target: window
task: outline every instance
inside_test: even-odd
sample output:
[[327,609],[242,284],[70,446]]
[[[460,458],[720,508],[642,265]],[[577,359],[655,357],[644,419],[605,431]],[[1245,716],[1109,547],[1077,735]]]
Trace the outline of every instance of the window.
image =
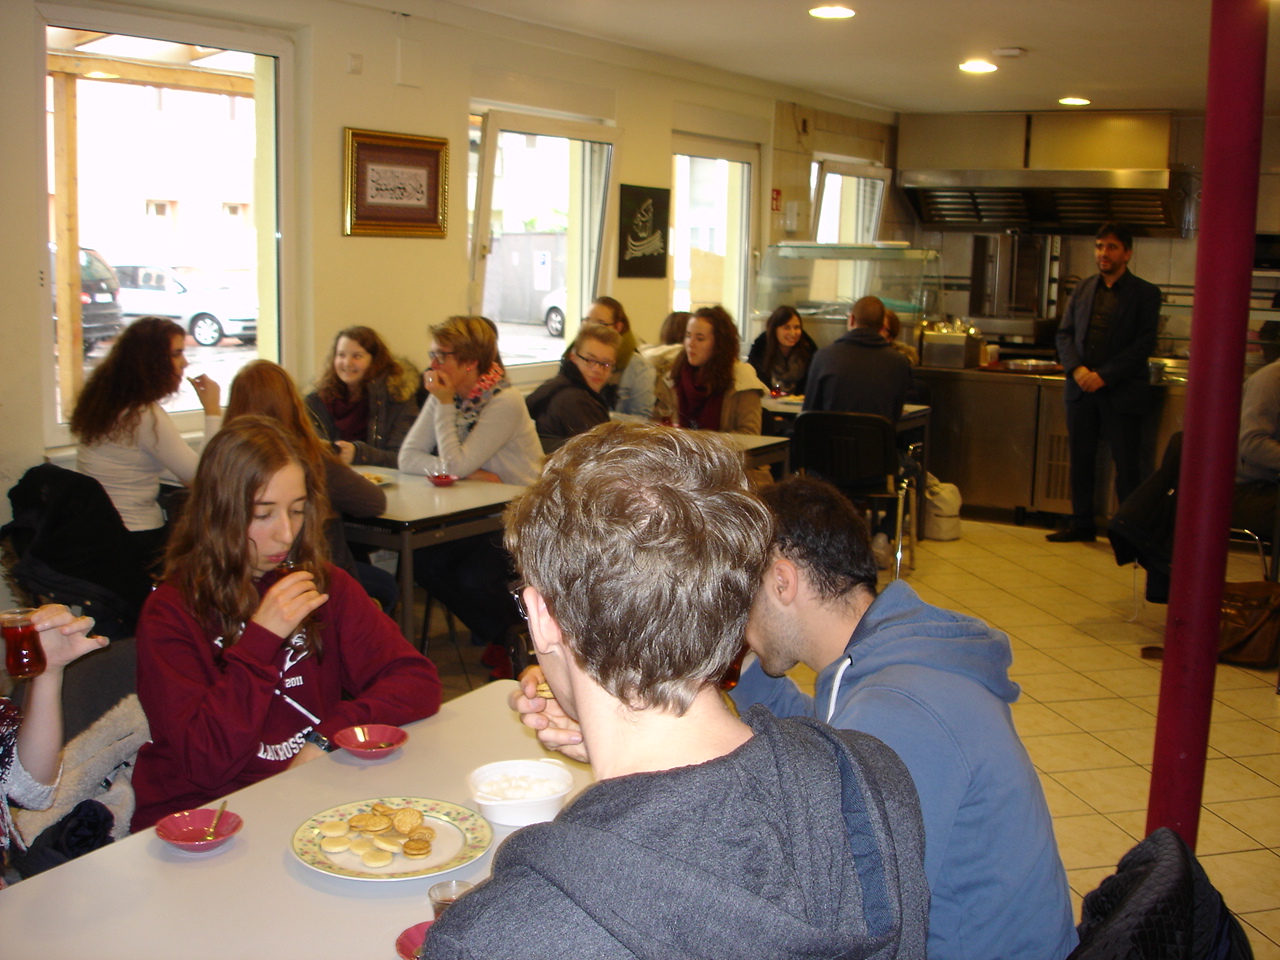
[[700,307],[722,304],[745,331],[748,284],[750,274],[752,170],[759,154],[756,146],[678,136],[673,164],[673,184],[671,245],[673,269],[672,310],[693,311]]
[[[58,10],[73,21],[47,27],[50,246],[55,278],[53,357],[57,370],[55,392],[46,405],[46,441],[52,446],[72,441],[64,425],[80,386],[119,332],[139,315],[168,315],[187,330],[190,374],[207,373],[226,388],[241,364],[257,356],[259,333],[265,338],[264,355],[276,357],[279,338],[276,323],[278,297],[275,134],[281,41],[204,27],[181,28],[195,35],[172,36],[173,23],[156,23],[153,37],[132,36],[112,31],[114,13]],[[186,383],[165,405],[183,429],[197,428],[199,404]],[[220,45],[261,45],[262,54]],[[104,149],[105,144],[128,144],[128,149]],[[130,30],[146,22],[130,16]]]
[[874,242],[877,238],[887,181],[891,173],[887,168],[868,165],[825,160],[814,164],[814,180],[815,240],[822,243],[861,244]]
[[612,177],[616,130],[600,125],[492,111],[473,118],[471,156],[475,171],[471,233],[472,251],[472,310],[499,323],[503,361],[508,365],[559,360],[566,336],[573,336],[589,302],[597,295],[602,258],[606,243],[606,212],[617,192]]

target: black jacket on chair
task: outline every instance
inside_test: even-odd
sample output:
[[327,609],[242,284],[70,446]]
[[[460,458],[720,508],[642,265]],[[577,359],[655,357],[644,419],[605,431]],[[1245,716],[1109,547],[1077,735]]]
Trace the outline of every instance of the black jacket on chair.
[[1154,603],[1168,603],[1173,551],[1182,440],[1182,432],[1177,432],[1170,437],[1162,462],[1158,470],[1127,498],[1108,523],[1108,534],[1118,564],[1123,565],[1136,561],[1148,571],[1146,599]]
[[96,631],[114,639],[132,635],[142,605],[153,586],[145,565],[111,500],[96,479],[49,463],[31,468],[9,492],[14,520],[0,529],[0,538],[7,539],[18,560],[10,575],[29,593],[69,605],[80,606],[98,621]]

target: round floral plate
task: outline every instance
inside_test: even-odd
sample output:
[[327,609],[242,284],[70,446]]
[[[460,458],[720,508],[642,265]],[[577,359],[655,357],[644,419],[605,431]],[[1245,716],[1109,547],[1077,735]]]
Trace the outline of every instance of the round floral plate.
[[[393,881],[431,876],[453,870],[477,859],[490,847],[493,837],[492,827],[483,816],[465,807],[441,800],[405,797],[389,797],[363,800],[339,805],[312,816],[297,829],[292,840],[292,850],[304,865],[323,873],[367,881]],[[436,830],[431,852],[425,859],[411,859],[396,853],[387,866],[371,867],[366,865],[360,855],[349,850],[338,853],[329,853],[322,850],[320,824],[327,821],[346,820],[359,813],[370,813],[375,802],[396,809],[410,807],[419,810],[424,816],[424,824]]]

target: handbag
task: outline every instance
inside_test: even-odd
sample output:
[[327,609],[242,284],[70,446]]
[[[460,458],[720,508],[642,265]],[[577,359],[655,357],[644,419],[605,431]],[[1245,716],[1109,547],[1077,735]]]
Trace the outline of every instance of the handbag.
[[1225,584],[1221,609],[1218,661],[1222,663],[1259,669],[1273,669],[1280,660],[1280,582],[1263,581],[1229,582]]

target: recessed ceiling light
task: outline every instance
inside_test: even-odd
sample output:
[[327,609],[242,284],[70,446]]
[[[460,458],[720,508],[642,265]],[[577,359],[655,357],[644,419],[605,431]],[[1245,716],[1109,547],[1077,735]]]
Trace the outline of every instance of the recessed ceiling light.
[[84,74],[86,79],[91,79],[106,80],[119,79],[119,75],[117,74],[96,70]]
[[1059,104],[1070,106],[1083,106],[1088,105],[1092,102],[1088,99],[1080,97],[1063,97],[1058,100]]
[[855,16],[855,11],[846,7],[837,5],[825,5],[809,9],[809,15],[821,19],[847,19]]
[[959,69],[966,72],[973,73],[988,73],[996,71],[997,67],[993,64],[984,60],[969,60],[959,65]]

